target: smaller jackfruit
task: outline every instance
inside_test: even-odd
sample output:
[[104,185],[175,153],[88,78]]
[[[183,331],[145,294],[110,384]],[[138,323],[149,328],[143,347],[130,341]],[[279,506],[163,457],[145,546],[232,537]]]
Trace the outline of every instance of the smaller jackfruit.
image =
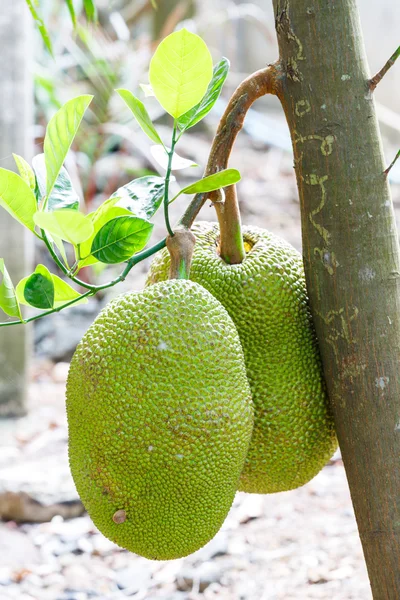
[[200,285],[184,280],[170,280],[142,291],[118,297],[102,311],[80,342],[72,360],[67,383],[67,406],[70,467],[79,494],[94,523],[109,539],[125,548],[150,559],[173,559],[190,554],[209,541],[222,525],[233,500],[250,441],[253,422],[253,407],[239,338],[233,322],[221,304]]
[[[218,254],[219,232],[218,224],[200,222],[193,225],[192,232],[197,236],[189,278],[203,286],[218,299],[227,310],[237,327],[245,357],[245,362],[255,408],[255,419],[252,439],[239,485],[241,491],[256,493],[271,493],[290,490],[306,483],[320,471],[337,447],[334,425],[326,391],[317,341],[309,308],[302,259],[299,253],[285,241],[267,231],[254,227],[243,227],[243,240],[247,254],[241,264],[230,265],[225,263]],[[167,279],[169,266],[169,255],[164,250],[155,257],[149,273],[148,284]]]

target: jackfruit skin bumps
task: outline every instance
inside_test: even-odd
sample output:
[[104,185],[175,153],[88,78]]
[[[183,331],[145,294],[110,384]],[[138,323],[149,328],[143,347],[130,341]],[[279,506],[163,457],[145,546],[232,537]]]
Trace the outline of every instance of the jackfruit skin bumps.
[[[293,247],[273,234],[256,227],[243,227],[243,237],[247,254],[242,264],[228,265],[219,256],[217,250],[219,234],[218,224],[199,222],[192,227],[196,240],[190,278],[210,291],[226,308],[237,328],[241,341],[255,409],[255,421],[251,444],[239,485],[239,490],[254,493],[272,493],[293,489],[306,483],[320,471],[337,447],[333,421],[326,394],[319,352],[308,305],[305,280],[301,256]],[[166,279],[169,266],[169,256],[162,251],[155,258],[151,266],[147,285]]]
[[129,293],[112,300],[99,315],[82,339],[72,359],[67,384],[67,411],[69,431],[69,455],[71,471],[79,494],[94,523],[106,537],[122,547],[150,559],[175,559],[192,553],[209,541],[220,528],[231,506],[250,441],[253,423],[253,408],[240,341],[234,324],[222,305],[200,285],[184,280],[169,280],[140,292]]

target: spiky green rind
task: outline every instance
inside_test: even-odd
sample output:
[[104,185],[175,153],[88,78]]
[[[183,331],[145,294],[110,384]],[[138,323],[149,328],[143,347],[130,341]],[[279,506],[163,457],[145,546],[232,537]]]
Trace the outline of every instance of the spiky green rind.
[[231,506],[249,445],[253,423],[253,407],[239,338],[234,324],[221,304],[200,285],[184,280],[170,280],[139,292],[126,294],[115,299],[102,311],[81,341],[72,360],[67,383],[67,410],[69,430],[69,453],[71,470],[79,494],[93,521],[105,536],[124,548],[151,559],[173,559],[190,554],[209,541],[220,528]]
[[[239,490],[257,493],[271,493],[293,489],[306,483],[320,471],[337,447],[333,421],[325,389],[319,352],[308,304],[302,260],[300,254],[283,240],[264,230],[254,227],[243,227],[244,242],[248,252],[242,264],[228,265],[219,257],[217,250],[219,232],[217,224],[199,222],[192,227],[196,242],[191,270],[191,279],[208,289],[225,307],[236,325],[244,351],[246,367],[255,407],[255,422],[251,444],[239,485]],[[161,252],[153,261],[149,275],[148,284],[168,278],[169,258],[167,252]]]

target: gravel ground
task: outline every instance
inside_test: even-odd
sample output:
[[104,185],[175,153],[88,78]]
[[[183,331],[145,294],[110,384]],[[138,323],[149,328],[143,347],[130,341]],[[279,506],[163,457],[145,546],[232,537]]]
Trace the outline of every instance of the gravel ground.
[[[285,493],[264,496],[239,493],[222,529],[208,545],[188,558],[165,562],[149,561],[118,548],[98,532],[87,515],[65,521],[57,515],[48,523],[18,525],[12,521],[0,523],[0,598],[20,600],[87,600],[91,599],[118,600],[129,597],[135,600],[200,600],[303,600],[316,598],[334,600],[370,600],[371,595],[345,475],[340,457],[336,457],[312,482],[297,490]],[[65,377],[68,365],[42,362],[35,366],[29,391],[29,415],[14,422],[0,421],[0,490],[24,491],[46,504],[78,498],[68,469],[66,420],[64,408]]]

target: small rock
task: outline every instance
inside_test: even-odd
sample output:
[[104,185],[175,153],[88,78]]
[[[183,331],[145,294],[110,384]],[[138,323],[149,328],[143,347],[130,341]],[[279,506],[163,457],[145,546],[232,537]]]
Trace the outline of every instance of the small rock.
[[93,546],[91,542],[88,538],[84,537],[81,538],[77,540],[77,548],[82,552],[91,554],[93,551]]
[[213,583],[218,583],[222,576],[222,571],[218,566],[211,562],[207,562],[200,564],[198,568],[192,568],[184,567],[178,575],[177,577],[176,586],[179,591],[188,591],[193,590],[203,592],[207,587]]
[[76,592],[85,591],[91,587],[91,582],[88,576],[87,569],[79,564],[72,564],[66,567],[63,574],[66,582],[67,589],[71,591]]
[[228,539],[227,532],[221,531],[208,543],[202,548],[196,552],[192,556],[193,562],[203,562],[208,561],[214,557],[226,555],[228,552]]
[[237,518],[238,516],[239,523],[243,524],[247,523],[252,520],[259,518],[263,516],[263,509],[264,499],[262,495],[251,494],[245,497],[239,508]]
[[106,538],[101,534],[95,534],[91,539],[91,543],[93,547],[93,554],[104,555],[114,551],[118,550],[118,546]]
[[190,600],[191,596],[188,594],[184,592],[175,592],[175,593],[165,596],[156,596],[146,597],[146,600]]
[[151,577],[151,570],[142,563],[138,565],[133,564],[126,568],[119,571],[115,574],[115,580],[119,588],[125,591],[125,595],[129,590],[129,594],[134,594],[143,588],[147,588],[149,582]]
[[0,525],[0,552],[2,567],[23,568],[27,565],[38,563],[40,559],[39,551],[28,537],[19,531],[8,528],[3,525]]
[[57,383],[65,383],[67,379],[69,368],[69,363],[65,362],[59,362],[54,365],[54,366],[51,372],[51,376],[54,382]]

